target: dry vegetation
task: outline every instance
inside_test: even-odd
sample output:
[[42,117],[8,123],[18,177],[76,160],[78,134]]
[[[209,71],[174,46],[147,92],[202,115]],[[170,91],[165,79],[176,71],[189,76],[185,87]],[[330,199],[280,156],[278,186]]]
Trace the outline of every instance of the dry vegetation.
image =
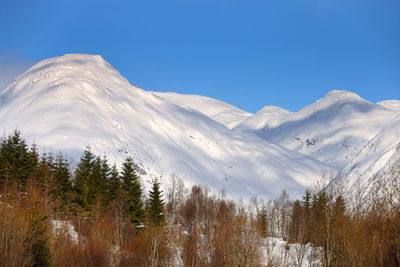
[[[164,212],[160,222],[154,223],[147,200],[143,221],[139,224],[132,220],[126,209],[126,199],[117,195],[106,204],[103,199],[95,198],[87,210],[76,208],[75,202],[62,194],[53,179],[54,173],[40,171],[30,172],[23,184],[15,182],[9,172],[1,185],[0,212],[0,266],[306,266],[400,266],[400,163],[387,174],[376,181],[368,198],[344,197],[338,188],[333,186],[311,191],[306,191],[302,200],[292,201],[284,191],[277,200],[253,199],[247,204],[211,194],[207,188],[195,186],[188,190],[178,178],[172,177],[171,187],[165,192]],[[283,254],[277,255],[267,237],[280,237],[287,242]]]
[[[373,194],[368,204],[356,210],[347,209],[344,198],[321,191],[316,194],[310,194],[309,207],[306,198],[302,201],[290,201],[284,192],[278,200],[266,202],[255,200],[247,205],[209,195],[207,189],[195,185],[189,193],[179,182],[174,189],[168,192],[166,208],[167,220],[163,226],[146,226],[138,231],[130,221],[122,216],[118,203],[114,202],[102,213],[91,212],[90,217],[64,212],[61,216],[51,202],[45,204],[44,189],[31,184],[26,192],[21,192],[12,187],[3,186],[0,205],[0,266],[46,266],[46,262],[52,266],[264,266],[284,266],[289,262],[269,251],[264,238],[269,236],[282,237],[290,244],[297,243],[295,258],[298,266],[302,266],[306,259],[305,247],[307,242],[316,248],[314,258],[306,261],[314,266],[399,266],[400,258],[400,232],[399,181],[393,178]],[[55,219],[72,223],[55,230],[50,221]],[[71,224],[80,237],[76,240],[70,234]]]

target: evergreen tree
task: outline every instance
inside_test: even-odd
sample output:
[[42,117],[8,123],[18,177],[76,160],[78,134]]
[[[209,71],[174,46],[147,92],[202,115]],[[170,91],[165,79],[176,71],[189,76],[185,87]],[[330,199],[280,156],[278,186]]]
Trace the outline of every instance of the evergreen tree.
[[17,183],[21,189],[25,187],[25,184],[28,177],[33,171],[35,162],[29,152],[26,144],[19,131],[16,130],[6,138],[2,138],[0,149],[0,185],[6,182],[13,183]]
[[165,223],[165,221],[164,200],[162,198],[162,193],[160,189],[160,185],[157,179],[153,179],[152,184],[152,188],[149,194],[148,208],[149,210],[149,220],[152,225],[159,226]]
[[51,152],[47,153],[44,152],[40,158],[39,163],[39,165],[40,173],[44,172],[48,170],[53,170],[54,166],[54,158],[52,153]]
[[132,158],[128,157],[123,164],[122,169],[121,177],[122,183],[122,188],[125,193],[127,199],[128,205],[128,215],[133,223],[138,227],[142,225],[144,218],[144,207],[142,199],[142,190],[139,178],[134,168],[134,164]]
[[93,162],[91,174],[89,175],[88,184],[88,201],[89,205],[95,202],[100,201],[101,203],[101,189],[103,181],[101,180],[102,178],[102,170],[101,161],[100,157],[96,157]]
[[[41,157],[40,158],[37,169],[37,176],[35,180],[36,184],[40,186],[45,189],[46,193],[48,190],[52,191],[54,184],[53,169],[54,171],[54,158],[52,153],[43,153]],[[57,193],[53,192],[51,192],[55,194]]]
[[53,168],[54,178],[56,186],[55,193],[56,197],[60,199],[61,200],[63,205],[67,204],[69,200],[71,192],[72,192],[71,175],[69,168],[70,167],[68,162],[65,158],[61,152],[56,156],[56,157]]
[[308,188],[304,194],[302,202],[301,201],[302,206],[304,225],[304,240],[302,240],[306,243],[310,241],[312,228],[311,222],[312,200],[312,196],[311,192]]
[[90,152],[90,148],[87,147],[79,162],[75,171],[75,182],[74,187],[75,195],[75,199],[80,208],[84,210],[88,210],[90,202],[89,193],[89,187],[91,184],[90,180],[92,175],[94,162],[94,155]]
[[114,164],[111,169],[109,178],[107,194],[108,198],[108,203],[109,203],[115,199],[118,193],[121,188],[121,184],[118,171],[116,165]]
[[28,154],[30,163],[28,163],[32,166],[32,170],[35,180],[37,180],[39,175],[38,171],[39,169],[39,155],[37,145],[34,143],[33,143],[30,149]]
[[311,193],[309,189],[308,188],[305,192],[304,197],[303,195],[302,205],[305,210],[309,210],[310,212],[311,208],[311,204],[312,198],[311,200],[312,196]]
[[101,159],[101,163],[100,182],[100,186],[99,191],[101,195],[102,203],[102,204],[104,207],[108,205],[109,204],[109,200],[108,191],[110,181],[111,169],[108,163],[107,157],[106,156],[102,156],[104,157]]
[[265,205],[263,205],[257,217],[258,221],[258,225],[261,236],[264,238],[268,237],[268,226],[267,211]]

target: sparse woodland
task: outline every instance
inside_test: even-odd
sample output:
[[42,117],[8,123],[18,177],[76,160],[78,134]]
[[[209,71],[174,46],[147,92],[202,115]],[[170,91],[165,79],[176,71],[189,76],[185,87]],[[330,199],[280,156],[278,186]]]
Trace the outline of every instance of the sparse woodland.
[[[252,199],[248,202],[232,201],[222,194],[216,195],[203,186],[185,187],[180,179],[175,176],[162,179],[171,179],[171,186],[163,192],[160,180],[154,179],[149,193],[145,195],[132,158],[128,157],[119,169],[115,166],[110,166],[105,157],[101,158],[92,154],[89,148],[85,150],[76,166],[72,167],[63,154],[39,154],[35,145],[28,147],[20,133],[16,131],[0,140],[0,266],[194,266],[400,266],[400,164],[391,170],[387,177],[378,177],[367,197],[355,194],[347,198],[338,184],[306,190],[302,199],[294,200],[284,191],[277,200]],[[283,254],[274,252],[270,238],[282,238],[286,243]]]

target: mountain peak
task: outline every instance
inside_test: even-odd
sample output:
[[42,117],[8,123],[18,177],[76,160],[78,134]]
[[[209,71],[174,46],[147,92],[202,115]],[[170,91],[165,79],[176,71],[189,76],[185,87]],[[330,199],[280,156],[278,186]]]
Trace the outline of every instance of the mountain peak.
[[40,67],[46,64],[55,63],[66,62],[76,60],[74,61],[89,62],[96,62],[102,64],[108,64],[103,58],[101,55],[85,54],[78,54],[71,53],[73,54],[66,54],[61,56],[50,58],[43,60],[36,64],[35,64],[33,68],[36,67]]
[[328,98],[345,99],[352,99],[363,100],[360,96],[355,93],[343,90],[332,90],[324,97]]
[[[102,78],[112,74],[114,79],[116,75],[119,78],[117,79],[126,81],[126,79],[121,76],[117,70],[113,67],[99,55],[81,54],[68,54],[61,56],[52,58],[44,60],[36,64],[27,71],[24,75],[31,75],[37,73],[50,72],[64,76],[73,75],[77,74],[83,76],[89,74],[95,74],[96,78],[102,77]],[[57,75],[50,75],[50,77],[45,78],[53,78]]]
[[267,105],[257,112],[258,113],[266,113],[264,112],[273,113],[277,113],[288,114],[292,114],[292,112],[283,108],[276,106],[271,105]]
[[44,94],[53,96],[68,95],[72,95],[77,96],[82,94],[86,96],[95,90],[105,90],[105,88],[113,87],[116,94],[124,94],[128,88],[134,87],[113,67],[99,55],[77,54],[67,54],[62,56],[43,60],[36,64],[24,73],[17,77],[15,81],[3,91],[0,97],[4,103],[7,99],[17,99],[19,95],[35,95],[39,97]]

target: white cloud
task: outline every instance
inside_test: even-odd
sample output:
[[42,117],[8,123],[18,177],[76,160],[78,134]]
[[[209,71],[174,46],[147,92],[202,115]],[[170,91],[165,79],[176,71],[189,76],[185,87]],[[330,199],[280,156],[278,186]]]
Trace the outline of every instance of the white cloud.
[[34,64],[36,63],[33,59],[25,58],[18,54],[13,52],[0,52],[0,92],[8,86],[17,76],[21,74]]

